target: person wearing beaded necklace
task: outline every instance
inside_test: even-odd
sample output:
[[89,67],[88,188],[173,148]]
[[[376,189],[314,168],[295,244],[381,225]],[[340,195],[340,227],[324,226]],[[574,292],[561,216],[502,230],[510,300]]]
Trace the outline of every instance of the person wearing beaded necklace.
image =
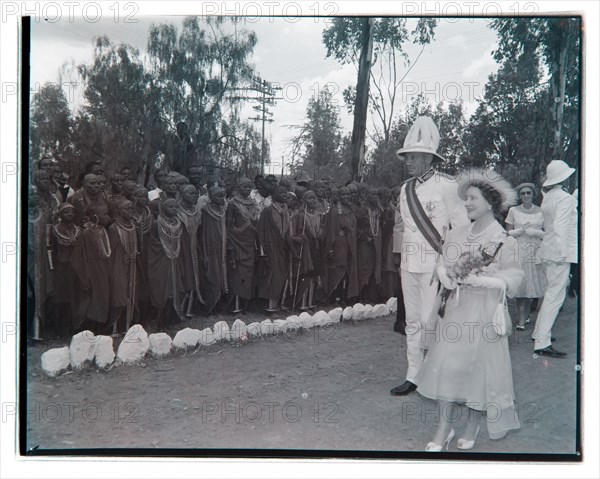
[[75,218],[74,223],[79,226],[83,225],[86,208],[91,205],[99,205],[106,204],[100,186],[99,176],[93,174],[86,174],[83,179],[83,187],[71,196],[68,200],[75,208],[76,215]]
[[142,186],[137,186],[133,193],[133,222],[135,226],[138,238],[138,253],[136,261],[137,266],[136,277],[137,282],[136,287],[136,317],[135,322],[146,321],[151,307],[150,292],[147,270],[147,258],[148,244],[150,236],[150,231],[154,218],[148,206],[148,190]]
[[110,293],[110,259],[112,251],[106,227],[110,221],[108,206],[104,203],[97,203],[88,206],[85,211],[85,220],[81,234],[74,250],[72,264],[75,271],[80,285],[81,297],[75,316],[75,331],[88,329],[97,334],[103,331],[109,319]]
[[161,206],[168,199],[172,199],[179,200],[179,193],[177,185],[176,180],[179,174],[175,172],[170,172],[162,181],[162,190],[159,194],[159,196],[150,202],[149,206],[155,217],[157,217],[159,213]]
[[178,210],[178,202],[173,198],[169,198],[162,204],[156,221],[152,223],[147,247],[147,271],[150,294],[153,310],[151,315],[150,326],[159,330],[170,323],[175,323],[181,320],[183,316],[182,303],[184,294],[181,268],[178,260],[181,248],[181,239],[183,232],[183,225],[177,216]]
[[[115,216],[114,221],[107,229],[112,251],[110,263],[111,269],[110,283],[111,291],[110,296],[111,306],[108,327],[113,327],[113,334],[127,331],[132,324],[136,297],[136,279],[137,267],[136,263],[138,251],[138,236],[133,220],[133,203],[128,200],[122,198],[114,203]],[[124,314],[124,325],[122,320]]]
[[[455,435],[450,418],[456,418],[458,404],[466,404],[469,410],[466,428],[456,445],[460,449],[470,449],[474,447],[482,419],[487,416],[487,429],[490,439],[502,439],[509,431],[521,428],[517,414],[507,333],[501,335],[494,326],[493,320],[495,313],[507,295],[511,296],[523,280],[524,274],[520,267],[514,238],[508,236],[496,218],[516,202],[516,194],[508,182],[491,171],[472,170],[461,175],[457,193],[464,200],[468,216],[473,222],[468,225],[451,229],[447,237],[447,244],[452,246],[443,250],[441,261],[436,267],[437,276],[446,290],[458,289],[456,300],[448,304],[443,318],[427,334],[435,336],[417,375],[417,392],[423,396],[438,401],[438,426],[433,439],[426,447],[426,451],[437,452],[449,446]],[[484,250],[492,260],[478,272],[464,271],[469,274],[458,281],[449,273],[457,263],[457,253],[470,254]],[[449,323],[457,330],[455,335],[444,334]]]
[[227,234],[227,250],[229,286],[235,297],[235,313],[246,310],[248,302],[254,297],[254,272],[257,240],[256,227],[259,212],[255,201],[249,197],[252,187],[252,182],[247,178],[241,178],[236,185],[236,190],[233,197],[228,204],[226,224]]
[[307,310],[314,307],[314,292],[318,279],[318,271],[317,267],[320,256],[320,250],[319,245],[322,232],[321,225],[321,218],[317,210],[318,200],[314,192],[310,190],[303,195],[304,203],[304,208],[300,209],[293,219],[292,230],[294,235],[290,247],[290,252],[294,259],[292,271],[294,276],[294,288],[293,295],[297,301],[302,300],[300,310]]
[[212,186],[208,191],[210,202],[203,206],[200,232],[201,252],[203,267],[203,295],[206,302],[207,314],[211,313],[220,301],[221,296],[228,291],[226,257],[226,247],[227,233],[226,229],[225,190],[219,186]]
[[183,225],[183,230],[181,242],[181,252],[179,257],[180,267],[182,271],[183,279],[183,286],[187,296],[184,300],[186,316],[191,317],[191,313],[195,294],[197,299],[202,303],[204,302],[200,291],[200,272],[199,265],[200,245],[198,241],[198,231],[201,221],[201,212],[197,205],[199,194],[195,186],[188,184],[182,187],[181,192],[181,197],[179,203],[178,217],[181,221]]
[[287,188],[278,185],[273,192],[271,204],[262,210],[258,223],[257,231],[259,243],[263,253],[258,264],[258,296],[263,299],[267,299],[269,303],[266,311],[270,313],[278,311],[278,303],[283,291],[289,266],[286,245],[290,228],[286,202],[287,196]]
[[346,304],[350,299],[358,296],[358,277],[356,227],[356,219],[352,202],[352,195],[349,188],[343,187],[338,190],[339,200],[336,206],[332,207],[325,219],[323,249],[326,256],[327,270],[327,283],[326,292],[328,297],[335,293],[335,301],[339,304]]
[[382,239],[381,228],[381,216],[380,212],[378,190],[374,187],[369,187],[366,197],[366,204],[356,209],[357,234],[357,254],[359,298],[364,302],[376,303],[378,299],[378,288],[381,282]]
[[69,203],[64,202],[59,205],[57,213],[57,221],[52,228],[52,233],[50,242],[53,258],[55,277],[59,280],[54,282],[54,301],[56,305],[56,318],[55,323],[58,328],[58,333],[61,338],[68,338],[73,328],[73,313],[78,302],[78,292],[76,276],[72,263],[73,252],[81,234],[81,228],[74,224],[75,208]]

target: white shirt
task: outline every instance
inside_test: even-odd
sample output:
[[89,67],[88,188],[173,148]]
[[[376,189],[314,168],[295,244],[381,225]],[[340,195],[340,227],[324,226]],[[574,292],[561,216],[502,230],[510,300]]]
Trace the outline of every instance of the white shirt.
[[148,192],[148,195],[149,201],[159,198],[160,194],[162,191],[162,189],[161,189],[157,187],[157,188]]

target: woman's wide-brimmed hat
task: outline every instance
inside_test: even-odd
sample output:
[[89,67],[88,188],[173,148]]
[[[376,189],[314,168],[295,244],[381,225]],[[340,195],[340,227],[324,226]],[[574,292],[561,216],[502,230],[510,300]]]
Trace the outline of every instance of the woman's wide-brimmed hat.
[[570,177],[575,171],[575,169],[568,166],[564,161],[560,160],[552,160],[548,165],[546,171],[546,179],[542,186],[546,187],[558,184]]
[[517,194],[515,190],[508,181],[503,178],[497,173],[492,170],[474,169],[470,169],[462,172],[456,177],[458,180],[458,194],[461,199],[466,200],[466,192],[469,187],[475,184],[485,183],[497,191],[501,197],[501,209],[506,210],[517,203]]
[[447,160],[437,153],[440,139],[439,131],[432,118],[426,116],[422,116],[417,118],[408,133],[404,141],[404,146],[396,152],[397,157],[401,160],[403,155],[413,152],[428,153],[434,155],[434,161],[443,162]]

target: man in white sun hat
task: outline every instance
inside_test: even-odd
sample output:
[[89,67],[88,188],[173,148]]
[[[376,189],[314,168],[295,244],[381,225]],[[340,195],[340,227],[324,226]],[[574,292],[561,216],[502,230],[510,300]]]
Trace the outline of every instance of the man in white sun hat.
[[578,263],[577,245],[577,200],[563,189],[563,183],[576,171],[561,160],[554,160],[548,164],[546,172],[546,179],[542,185],[544,189],[551,188],[545,193],[541,206],[544,217],[544,235],[540,251],[541,260],[546,264],[547,289],[537,318],[533,336],[535,342],[534,351],[538,355],[554,357],[566,357],[565,353],[554,348],[551,343],[551,331],[559,311],[565,299],[571,263]]
[[416,119],[408,133],[404,142],[404,147],[397,152],[398,159],[404,160],[411,178],[402,185],[399,198],[399,207],[404,227],[402,231],[395,231],[394,244],[400,244],[401,261],[400,272],[406,317],[407,356],[408,366],[405,382],[391,390],[391,394],[395,396],[407,395],[417,388],[415,379],[424,358],[424,353],[421,330],[422,324],[427,322],[434,304],[438,286],[437,280],[432,280],[434,268],[439,256],[445,232],[451,227],[455,228],[469,223],[465,207],[457,192],[457,183],[453,177],[436,171],[434,166],[446,160],[437,153],[440,137],[438,128],[430,117],[423,116]]

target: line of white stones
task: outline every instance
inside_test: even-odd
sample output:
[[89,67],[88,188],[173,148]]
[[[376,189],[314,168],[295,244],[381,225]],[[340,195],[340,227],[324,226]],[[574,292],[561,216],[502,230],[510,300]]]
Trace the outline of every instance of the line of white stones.
[[250,339],[316,327],[321,327],[338,323],[343,319],[356,321],[387,316],[396,312],[397,299],[393,297],[384,304],[378,304],[374,306],[357,303],[344,309],[336,308],[328,312],[321,310],[312,315],[306,312],[283,319],[266,319],[261,322],[254,322],[247,325],[240,319],[236,319],[230,329],[226,321],[218,321],[212,328],[206,328],[202,330],[187,328],[180,330],[173,339],[166,333],[157,333],[148,335],[142,326],[137,324],[130,328],[121,342],[115,356],[113,338],[109,336],[95,335],[90,331],[83,331],[73,336],[69,346],[50,349],[41,355],[41,367],[48,376],[54,377],[70,369],[79,370],[94,363],[98,368],[107,368],[121,364],[126,365],[139,363],[149,353],[158,358],[164,357],[174,350],[185,350],[202,346],[208,346],[220,341],[246,341]]

